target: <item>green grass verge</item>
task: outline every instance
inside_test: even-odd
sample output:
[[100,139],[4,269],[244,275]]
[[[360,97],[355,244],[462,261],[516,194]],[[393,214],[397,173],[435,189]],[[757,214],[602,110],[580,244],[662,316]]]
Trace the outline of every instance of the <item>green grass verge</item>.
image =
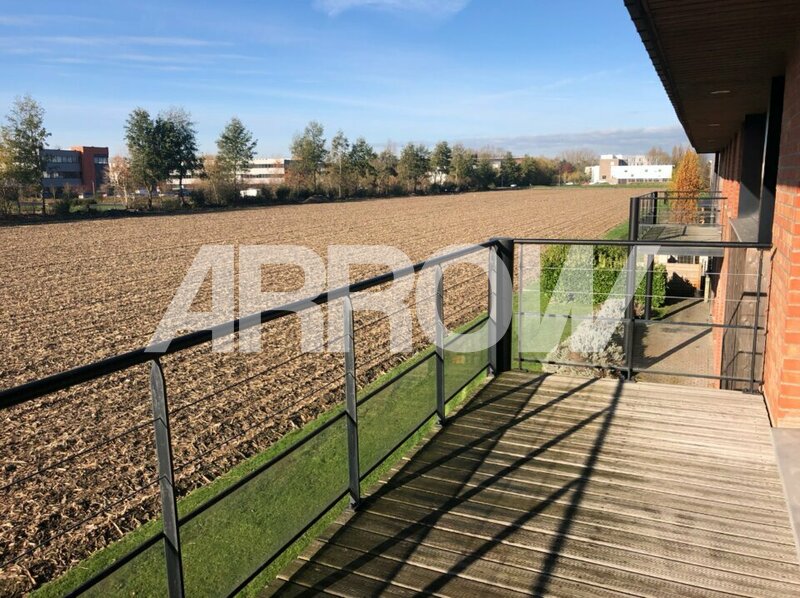
[[[325,430],[181,527],[186,595],[220,595],[228,593],[262,564],[265,557],[279,549],[347,487],[347,445],[342,406],[327,412],[301,429],[291,432],[264,452],[242,463],[210,484],[198,489],[179,501],[179,515],[185,516],[254,471],[289,447],[328,424]],[[435,410],[435,359],[431,357],[432,348],[428,348],[393,369],[358,394],[363,396],[405,372],[403,377],[379,392],[358,408],[361,472],[373,466],[425,418],[425,424],[361,482],[364,489],[370,488],[396,464],[400,458],[424,438],[435,424],[435,418],[425,417]],[[158,542],[94,587],[88,594],[100,596],[116,595],[159,596],[166,592],[162,542]],[[145,524],[115,543],[91,556],[59,578],[43,586],[32,594],[38,597],[63,596],[161,531],[160,519]],[[348,506],[346,498],[341,500],[248,585],[241,594],[255,596],[270,581]],[[450,395],[473,376],[486,359],[485,351],[478,355],[446,351],[447,387]],[[451,399],[450,410],[467,398],[485,378],[479,376]]]
[[628,239],[629,235],[629,223],[627,219],[614,227],[610,229],[604,234],[603,239],[610,240],[624,240]]

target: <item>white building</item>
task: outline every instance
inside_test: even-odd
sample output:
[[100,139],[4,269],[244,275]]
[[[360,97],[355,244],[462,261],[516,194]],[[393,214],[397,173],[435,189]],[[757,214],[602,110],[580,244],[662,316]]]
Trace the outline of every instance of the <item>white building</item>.
[[[254,158],[248,169],[243,172],[239,177],[245,192],[249,194],[255,194],[258,188],[268,185],[279,185],[285,182],[286,169],[291,161],[283,158]],[[191,188],[200,182],[200,179],[189,175],[183,182],[185,188]],[[177,189],[178,182],[178,178],[173,178],[171,181],[173,187]]]
[[601,156],[598,165],[588,167],[584,170],[589,177],[591,184],[622,184],[644,182],[665,182],[671,180],[673,165],[652,165],[646,155],[628,155],[608,154]]
[[274,185],[283,184],[285,180],[286,165],[291,161],[281,158],[255,158],[250,165],[249,169],[241,175],[241,179],[245,184],[245,186],[251,185],[260,187],[266,185]]
[[612,184],[620,184],[650,182],[666,182],[672,179],[673,165],[618,165],[611,167],[611,178]]
[[623,160],[630,166],[646,166],[650,165],[650,161],[646,155],[627,155],[623,156]]

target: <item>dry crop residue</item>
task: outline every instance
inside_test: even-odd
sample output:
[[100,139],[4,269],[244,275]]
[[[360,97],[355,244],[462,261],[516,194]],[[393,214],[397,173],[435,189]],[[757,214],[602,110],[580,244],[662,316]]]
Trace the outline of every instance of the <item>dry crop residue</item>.
[[[417,262],[446,246],[482,241],[493,236],[596,238],[626,218],[630,190],[578,188],[484,193],[248,209],[218,213],[132,218],[0,228],[0,262],[4,278],[0,294],[0,336],[3,348],[0,388],[5,388],[146,344],[198,250],[203,244],[287,244],[308,246],[324,258],[329,245],[390,245],[401,249]],[[0,563],[17,559],[0,570],[0,594],[27,590],[67,570],[83,558],[154,516],[158,504],[146,366],[142,366],[7,410],[2,416],[3,467],[0,476]],[[297,319],[293,317],[263,326],[261,354],[211,353],[206,345],[163,360],[173,415],[173,440],[179,492],[183,495],[219,475],[341,400],[341,355],[299,353]],[[387,322],[378,312],[357,313],[359,382],[364,385],[404,358],[387,352]],[[450,268],[446,275],[446,320],[452,326],[468,321],[486,308],[486,280],[475,266]],[[302,285],[302,275],[296,268],[269,269],[262,288],[287,291]],[[359,278],[382,270],[379,266],[355,269]],[[413,340],[416,348],[425,343],[416,327]],[[199,305],[207,301],[208,289],[202,290]]]

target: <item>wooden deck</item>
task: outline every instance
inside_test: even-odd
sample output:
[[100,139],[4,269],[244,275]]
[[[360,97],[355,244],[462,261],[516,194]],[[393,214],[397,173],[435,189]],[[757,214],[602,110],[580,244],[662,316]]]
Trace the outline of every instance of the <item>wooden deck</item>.
[[422,594],[459,597],[544,595],[563,596],[800,596],[800,570],[762,398],[730,392],[641,383],[547,377],[511,372],[492,381],[442,429],[365,501],[359,511],[339,520],[268,588],[267,595],[408,596]]
[[667,240],[672,241],[701,242],[717,242],[722,241],[721,226],[706,226],[687,224],[669,224],[649,225],[643,224],[639,226],[641,231],[640,238],[643,240],[652,241]]

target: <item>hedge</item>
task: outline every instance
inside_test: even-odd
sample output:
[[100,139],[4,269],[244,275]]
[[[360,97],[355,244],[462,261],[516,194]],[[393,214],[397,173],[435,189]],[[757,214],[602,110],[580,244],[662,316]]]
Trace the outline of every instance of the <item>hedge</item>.
[[[605,302],[620,274],[624,270],[628,251],[627,247],[619,246],[584,246],[586,251],[592,251],[592,277],[592,298],[584,294],[582,285],[586,272],[580,266],[563,271],[571,246],[563,245],[554,245],[546,248],[541,255],[541,296],[543,309],[553,300],[559,303],[572,303],[597,306]],[[667,290],[667,274],[665,265],[656,264],[654,268],[652,308],[664,307]],[[636,303],[643,306],[645,293],[645,280],[643,276],[636,292]],[[561,279],[565,289],[560,296],[554,296],[557,283]]]

